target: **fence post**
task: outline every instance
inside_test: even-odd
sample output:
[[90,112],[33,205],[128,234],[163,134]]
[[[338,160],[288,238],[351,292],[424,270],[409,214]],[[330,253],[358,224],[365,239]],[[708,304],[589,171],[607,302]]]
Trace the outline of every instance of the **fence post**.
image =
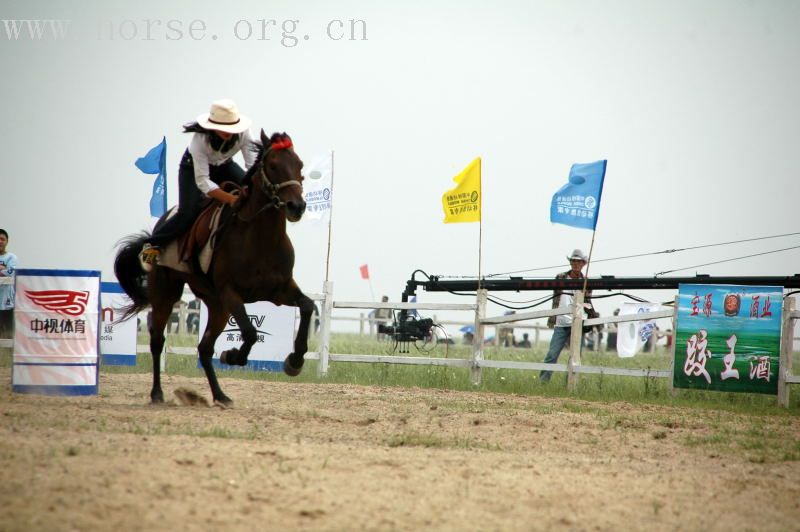
[[[364,325],[365,315],[362,311],[362,313],[360,313],[359,324],[359,336],[363,336],[364,334]],[[372,332],[370,329],[370,336]]]
[[568,363],[567,388],[570,392],[574,392],[576,388],[579,376],[574,370],[574,368],[581,365],[581,346],[583,334],[582,326],[583,320],[583,307],[584,297],[582,291],[576,291],[573,302],[572,313],[572,321],[570,341],[570,355]]
[[536,348],[540,338],[540,330],[538,326],[537,324],[537,326],[534,330],[534,338],[533,347]]
[[482,321],[485,317],[488,293],[487,289],[481,289],[477,291],[477,302],[475,314],[473,345],[472,383],[477,386],[481,383],[482,371],[480,366],[478,366],[478,362],[483,360],[484,328]]
[[786,381],[786,377],[792,374],[792,361],[794,329],[794,321],[789,315],[795,308],[795,301],[794,297],[786,297],[783,304],[781,345],[780,352],[778,382],[778,404],[784,407],[789,407],[789,387]]
[[317,369],[318,378],[326,376],[328,371],[330,347],[331,325],[331,318],[333,303],[333,281],[325,281],[323,284],[323,297],[321,313],[320,334],[319,346],[318,350],[319,354],[319,361]]
[[187,334],[187,327],[188,307],[186,303],[180,302],[178,314],[178,320],[177,333],[181,335]]

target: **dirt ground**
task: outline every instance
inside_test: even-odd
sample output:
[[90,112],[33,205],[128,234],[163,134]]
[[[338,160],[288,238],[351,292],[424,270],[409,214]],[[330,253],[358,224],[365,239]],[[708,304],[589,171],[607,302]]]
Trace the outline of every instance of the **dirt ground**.
[[[755,461],[746,453],[721,454],[706,446],[687,446],[686,440],[708,431],[703,422],[691,422],[693,412],[675,408],[494,394],[336,385],[274,383],[222,378],[223,389],[236,402],[233,409],[178,404],[173,390],[187,387],[210,397],[205,380],[166,376],[163,385],[169,402],[161,407],[148,405],[150,375],[102,375],[100,396],[70,398],[12,394],[7,383],[0,396],[0,531],[310,530],[800,530],[800,461]],[[800,439],[800,421],[797,416],[775,416],[782,437]],[[736,423],[736,415],[718,411],[711,416],[719,423]],[[1,368],[0,382],[10,383],[10,369]]]

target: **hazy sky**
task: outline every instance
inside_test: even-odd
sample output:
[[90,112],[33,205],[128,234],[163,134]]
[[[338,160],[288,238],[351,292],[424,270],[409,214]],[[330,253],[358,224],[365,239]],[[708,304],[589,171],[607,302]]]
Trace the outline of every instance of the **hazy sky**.
[[[139,173],[132,162],[167,136],[170,203],[177,199],[177,165],[189,139],[180,129],[218,98],[233,98],[259,129],[291,133],[300,157],[309,161],[330,149],[336,152],[330,277],[338,300],[369,300],[369,285],[360,279],[358,265],[368,262],[376,298],[385,293],[397,301],[413,269],[444,275],[476,275],[479,224],[442,224],[441,198],[454,176],[476,156],[483,157],[483,270],[485,274],[565,264],[565,255],[578,246],[588,252],[592,232],[549,223],[550,198],[565,183],[571,163],[609,159],[593,257],[598,259],[797,231],[797,151],[800,144],[800,33],[800,3],[792,1],[594,1],[214,2],[47,2],[2,0],[0,18],[69,20],[69,38],[32,39],[25,28],[14,40],[0,24],[3,114],[0,226],[10,231],[10,250],[18,254],[21,267],[97,269],[110,281],[115,241],[153,225],[147,208],[153,177]],[[591,275],[637,276],[800,244],[797,237],[593,265]],[[297,254],[296,278],[307,292],[320,292],[324,281],[327,231],[301,223],[290,228]],[[800,249],[696,270],[713,275],[789,275],[800,271]],[[421,293],[421,301],[468,302],[467,298]],[[624,301],[617,298],[598,304],[604,315]],[[520,302],[544,294],[497,294]],[[655,300],[672,299],[673,293],[645,293]],[[351,19],[358,20],[354,40],[349,35]],[[552,277],[559,269],[530,274]]]

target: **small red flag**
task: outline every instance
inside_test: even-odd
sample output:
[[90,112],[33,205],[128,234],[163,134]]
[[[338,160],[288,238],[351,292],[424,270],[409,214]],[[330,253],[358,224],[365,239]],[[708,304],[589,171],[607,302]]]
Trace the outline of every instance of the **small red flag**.
[[364,264],[360,266],[360,270],[361,278],[364,279],[369,279],[369,272],[368,265]]

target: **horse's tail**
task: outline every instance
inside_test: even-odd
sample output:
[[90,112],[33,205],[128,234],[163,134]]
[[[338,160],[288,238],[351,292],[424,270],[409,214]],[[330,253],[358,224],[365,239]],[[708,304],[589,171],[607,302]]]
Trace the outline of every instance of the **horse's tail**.
[[146,231],[122,239],[118,244],[118,250],[114,264],[114,270],[121,287],[131,300],[130,304],[122,308],[123,313],[119,321],[124,321],[135,315],[150,304],[145,287],[145,273],[141,268],[138,256],[144,242],[150,235]]

